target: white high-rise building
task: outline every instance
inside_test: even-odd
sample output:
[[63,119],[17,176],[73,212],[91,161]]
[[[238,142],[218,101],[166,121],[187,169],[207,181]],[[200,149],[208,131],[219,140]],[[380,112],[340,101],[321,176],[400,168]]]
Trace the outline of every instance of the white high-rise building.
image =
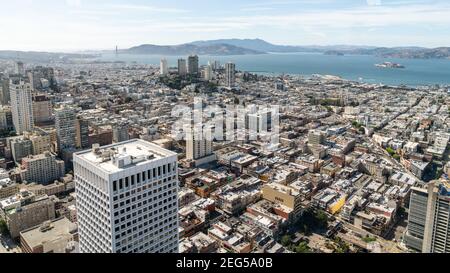
[[163,76],[167,75],[169,71],[168,68],[168,64],[167,60],[163,58],[162,60],[161,58],[160,65],[160,74]]
[[[197,166],[211,162],[216,160],[216,156],[213,152],[212,145],[212,129],[205,127],[199,133],[195,132],[196,128],[193,128],[193,130],[186,132],[186,159],[194,162]],[[204,130],[209,130],[209,134],[207,131]]]
[[427,189],[413,187],[411,191],[408,224],[404,238],[406,246],[419,252],[428,253],[450,253],[450,183],[447,181],[432,181],[427,184]]
[[20,135],[24,132],[33,130],[34,124],[31,89],[32,90],[31,84],[26,82],[21,79],[11,79],[9,88],[10,90],[11,110],[13,118],[13,123],[17,134]]
[[178,72],[179,76],[186,76],[187,74],[187,69],[186,60],[184,59],[178,59]]
[[212,141],[208,140],[204,137],[203,136],[198,139],[196,138],[195,134],[187,134],[186,139],[187,137],[186,144],[186,158],[189,160],[195,160],[206,157],[207,156],[212,155]]
[[77,214],[79,229],[80,252],[85,253],[174,253],[178,252],[178,189],[177,154],[140,139],[136,139],[103,147],[94,146],[92,150],[74,153],[74,173],[76,186],[77,204]]
[[208,65],[205,67],[204,74],[204,79],[207,81],[211,81],[213,78],[213,71],[212,66],[208,61]]
[[228,63],[227,63],[225,67],[226,69],[225,73],[226,79],[226,83],[227,87],[231,87],[230,88],[235,86],[235,64],[230,62]]
[[76,112],[74,108],[66,106],[64,106],[55,110],[55,124],[57,135],[58,146],[58,150],[61,151],[65,149],[71,149],[76,147]]

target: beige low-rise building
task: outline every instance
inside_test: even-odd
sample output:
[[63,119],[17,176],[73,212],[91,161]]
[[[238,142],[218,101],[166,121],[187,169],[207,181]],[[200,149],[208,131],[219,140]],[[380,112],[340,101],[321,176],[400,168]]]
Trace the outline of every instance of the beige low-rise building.
[[23,190],[16,195],[0,201],[0,217],[5,220],[9,231],[12,238],[16,238],[20,236],[20,232],[40,224],[48,220],[51,220],[55,218],[55,203],[53,199],[47,195],[37,196],[30,192],[25,190]]
[[19,189],[18,185],[12,181],[8,178],[2,178],[4,179],[0,179],[0,200],[1,200],[14,195],[17,193],[18,193]]
[[38,155],[52,150],[51,135],[46,132],[42,130],[36,130],[30,133],[28,132],[25,133],[25,137],[31,141],[33,150],[33,155]]
[[277,214],[281,216],[286,219],[291,219],[291,216],[296,217],[300,215],[302,211],[302,196],[299,191],[291,187],[279,184],[274,183],[270,183],[265,185],[262,190],[264,199],[273,202],[273,203],[281,205],[278,210]]
[[45,222],[39,225],[20,232],[20,240],[23,253],[64,253],[73,252],[73,245],[76,245],[78,241],[77,225],[69,221],[67,218],[63,217],[55,220]]
[[60,182],[56,182],[48,185],[45,185],[33,183],[26,185],[27,189],[32,192],[36,195],[46,195],[50,196],[54,195],[58,195],[65,192],[66,190],[66,185]]
[[55,154],[48,152],[34,156],[29,156],[22,159],[22,164],[20,170],[20,174],[23,181],[30,182],[35,182],[41,184],[49,184],[49,183],[59,179],[64,176],[65,169],[64,166],[64,161],[57,159]]

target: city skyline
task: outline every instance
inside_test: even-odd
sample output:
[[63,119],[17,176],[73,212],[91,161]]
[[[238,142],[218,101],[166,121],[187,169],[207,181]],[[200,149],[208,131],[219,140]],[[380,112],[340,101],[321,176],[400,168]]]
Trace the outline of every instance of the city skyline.
[[4,2],[0,11],[0,138],[0,253],[164,254],[149,263],[180,271],[238,272],[250,269],[268,272],[298,263],[301,254],[450,253],[450,35],[450,0],[200,0],[192,1],[170,0],[18,0]]
[[0,50],[66,51],[112,49],[117,45],[122,49],[142,44],[174,45],[200,40],[227,38],[260,38],[276,44],[295,45],[334,45],[338,44],[384,46],[413,46],[436,47],[450,45],[450,38],[446,34],[450,29],[450,4],[444,1],[422,0],[405,1],[397,0],[349,0],[341,1],[325,0],[313,1],[309,0],[273,1],[220,1],[208,2],[203,0],[190,3],[173,0],[163,2],[135,0],[131,1],[108,1],[98,0],[94,1],[72,0],[61,1],[47,0],[41,1],[21,0],[3,4],[0,14],[0,24],[14,26],[2,30],[0,41]]

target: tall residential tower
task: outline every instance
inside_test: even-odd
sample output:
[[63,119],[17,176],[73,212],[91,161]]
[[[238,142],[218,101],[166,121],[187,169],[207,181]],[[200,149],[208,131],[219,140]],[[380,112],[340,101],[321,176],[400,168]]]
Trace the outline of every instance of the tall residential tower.
[[178,252],[178,193],[177,154],[145,141],[136,139],[99,148],[96,144],[92,150],[74,153],[74,171],[76,187],[79,231],[80,252],[85,253],[174,253]]
[[405,235],[405,242],[408,247],[417,251],[425,253],[450,253],[450,183],[447,181],[435,181],[428,183],[428,189],[425,189],[413,187],[411,192],[408,225]]
[[187,72],[186,60],[184,59],[178,59],[178,72],[179,76],[186,76]]
[[198,75],[199,71],[199,57],[196,55],[192,55],[188,57],[188,67],[187,65],[188,70],[188,74],[194,75]]
[[26,82],[21,79],[11,79],[9,85],[11,105],[11,109],[13,118],[13,123],[17,134],[19,135],[23,134],[23,132],[32,130],[34,126],[34,121],[32,103],[32,98],[31,91],[32,89],[31,84]]
[[76,112],[74,108],[66,106],[64,106],[55,110],[55,125],[57,132],[58,150],[61,151],[65,149],[72,149],[76,147]]
[[225,73],[226,81],[226,86],[230,88],[234,87],[235,85],[235,64],[230,62],[228,63],[227,63],[225,67],[226,69],[226,75]]
[[168,67],[168,63],[166,59],[161,59],[160,64],[160,72],[161,76],[166,76],[169,72]]

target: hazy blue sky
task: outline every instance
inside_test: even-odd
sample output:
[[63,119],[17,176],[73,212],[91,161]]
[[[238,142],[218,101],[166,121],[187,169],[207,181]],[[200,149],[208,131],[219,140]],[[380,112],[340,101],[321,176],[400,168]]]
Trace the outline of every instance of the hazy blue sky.
[[347,44],[390,46],[404,45],[439,46],[450,46],[450,0],[241,0],[166,0],[162,1],[142,0],[19,0],[10,1],[1,0],[0,19],[0,49],[35,50],[111,49],[117,45],[122,48],[145,43],[160,44],[175,44],[207,39],[230,38],[260,38],[277,44],[305,45],[318,44],[322,45]]

